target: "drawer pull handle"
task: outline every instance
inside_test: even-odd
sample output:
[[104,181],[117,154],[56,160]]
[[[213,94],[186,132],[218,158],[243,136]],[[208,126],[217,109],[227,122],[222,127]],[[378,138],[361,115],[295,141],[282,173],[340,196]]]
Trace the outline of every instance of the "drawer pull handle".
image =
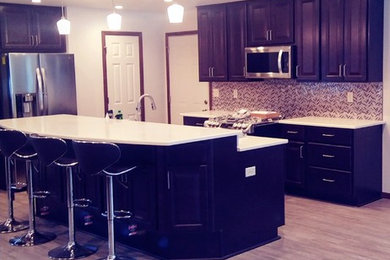
[[298,131],[287,131],[288,134],[298,134]]
[[333,137],[336,135],[332,134],[322,134],[323,137]]
[[204,126],[204,123],[195,123],[195,126]]
[[333,183],[336,181],[332,179],[328,179],[324,178],[321,180],[325,182]]
[[322,154],[322,157],[327,158],[335,158],[335,156],[334,155]]

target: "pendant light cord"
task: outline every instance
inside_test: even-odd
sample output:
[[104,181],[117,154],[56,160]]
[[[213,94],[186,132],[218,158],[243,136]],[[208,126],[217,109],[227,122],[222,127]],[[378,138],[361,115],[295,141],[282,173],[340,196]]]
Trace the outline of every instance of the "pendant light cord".
[[61,5],[62,17],[64,18],[65,17],[64,14],[64,0],[61,0]]

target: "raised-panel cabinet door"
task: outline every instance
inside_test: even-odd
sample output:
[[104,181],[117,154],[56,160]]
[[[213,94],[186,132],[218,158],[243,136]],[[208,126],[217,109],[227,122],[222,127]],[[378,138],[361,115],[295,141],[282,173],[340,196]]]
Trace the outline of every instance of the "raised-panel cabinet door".
[[56,23],[61,17],[61,8],[36,8],[33,12],[33,19],[35,26],[35,41],[36,48],[40,49],[51,50],[60,50],[65,51],[65,40],[64,36],[59,35]]
[[229,80],[234,81],[245,80],[245,51],[247,35],[246,2],[239,2],[227,5],[227,36],[228,58],[228,70]]
[[32,29],[30,22],[30,12],[28,8],[9,6],[2,6],[1,9],[1,24],[2,48],[5,50],[10,50],[29,49],[33,48]]
[[269,0],[260,0],[256,1],[251,1],[247,3],[248,35],[248,46],[257,46],[267,44],[269,39],[269,32],[270,26],[269,22],[270,18],[270,13]]
[[322,13],[321,17],[322,21],[321,27],[322,31],[321,35],[322,43],[322,52],[321,56],[322,64],[322,79],[325,81],[343,81],[344,49],[344,0],[329,0],[327,1],[322,1]]
[[297,59],[296,70],[296,78],[300,80],[317,81],[320,79],[320,41],[320,0],[296,0],[295,15],[295,32],[296,54]]
[[293,15],[294,5],[292,0],[272,0],[270,7],[270,22],[269,41],[274,44],[284,43],[292,43],[294,39],[294,22]]
[[226,34],[226,10],[225,5],[219,5],[212,8],[213,17],[212,26],[212,38],[213,42],[212,47],[212,60],[213,60],[212,64],[211,73],[213,81],[216,80],[227,80],[227,57]]
[[367,78],[367,0],[345,0],[344,36],[344,66],[343,70],[345,81],[365,81]]
[[206,8],[199,7],[197,15],[198,25],[198,34],[199,68],[199,81],[208,81],[211,77],[211,73],[210,71],[211,67],[211,63],[210,59],[211,55],[211,47],[212,39],[211,41],[212,30],[210,25],[212,21],[210,9]]
[[286,155],[287,160],[286,175],[285,182],[286,180],[286,188],[294,188],[303,189],[305,184],[305,168],[304,149],[305,147],[303,142],[289,141],[286,151],[287,157]]

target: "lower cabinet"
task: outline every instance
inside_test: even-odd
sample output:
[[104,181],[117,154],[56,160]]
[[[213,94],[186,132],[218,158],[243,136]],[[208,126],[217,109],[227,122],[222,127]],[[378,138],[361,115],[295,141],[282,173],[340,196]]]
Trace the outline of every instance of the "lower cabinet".
[[196,117],[184,116],[183,119],[183,125],[194,126],[198,126],[202,127],[204,126],[204,122],[209,118]]
[[381,198],[382,184],[382,125],[352,129],[282,124],[277,128],[259,127],[263,129],[255,132],[257,136],[276,137],[284,138],[289,140],[286,152],[286,163],[285,190],[290,193],[303,195],[326,200],[354,205],[363,205]]

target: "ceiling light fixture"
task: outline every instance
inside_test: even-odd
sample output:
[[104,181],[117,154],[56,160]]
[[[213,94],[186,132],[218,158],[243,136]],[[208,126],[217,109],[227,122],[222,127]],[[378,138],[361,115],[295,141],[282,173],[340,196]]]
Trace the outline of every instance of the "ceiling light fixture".
[[182,23],[183,21],[184,11],[184,7],[178,4],[171,4],[167,9],[169,21],[171,23]]
[[57,20],[57,27],[60,35],[69,35],[70,33],[70,21],[65,18],[64,11],[64,7],[63,0],[61,2],[61,6],[62,14],[61,18],[58,22]]
[[117,14],[115,11],[115,9],[114,0],[112,0],[113,13],[109,14],[107,17],[107,23],[110,30],[120,30],[121,28],[121,15]]
[[41,3],[41,0],[32,0],[32,3]]
[[123,6],[121,5],[115,5],[115,7],[114,8],[118,10],[124,9],[123,8]]

